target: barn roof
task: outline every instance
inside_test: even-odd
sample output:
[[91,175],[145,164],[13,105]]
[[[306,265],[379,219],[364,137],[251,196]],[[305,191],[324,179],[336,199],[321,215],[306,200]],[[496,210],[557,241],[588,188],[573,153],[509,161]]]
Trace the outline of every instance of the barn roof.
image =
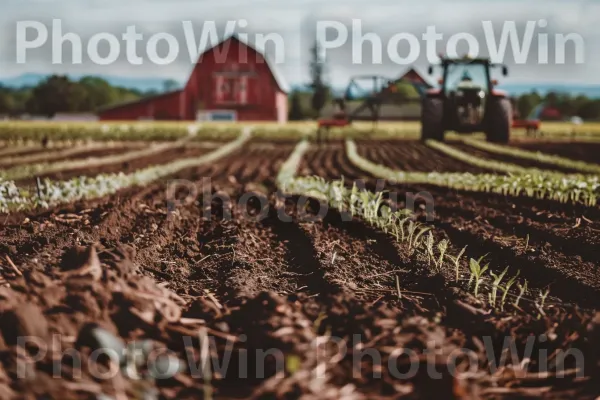
[[278,87],[281,91],[285,93],[290,93],[291,89],[286,80],[277,67],[275,62],[269,57],[264,49],[252,44],[245,40],[239,37],[237,34],[233,33],[233,34],[225,38],[216,44],[208,47],[199,55],[199,60],[202,56],[202,55],[224,43],[230,40],[236,40],[242,44],[262,55],[265,60],[270,71],[276,82]]
[[397,79],[399,80],[412,73],[416,74],[424,83],[430,87],[430,88],[434,86],[425,77],[414,67],[410,67],[402,73]]
[[[276,65],[270,58],[263,49],[253,45],[242,39],[238,35],[234,34],[227,37],[216,44],[208,47],[199,56],[199,60],[206,53],[229,40],[236,40],[251,49],[262,55],[278,87],[282,92],[287,93],[291,91],[290,87],[285,79],[276,66]],[[107,111],[129,105],[141,103],[162,97],[178,93],[185,89],[178,89],[178,90],[167,92],[152,96],[145,97],[133,100],[100,107],[96,110],[99,112]],[[194,66],[195,69],[196,64]]]

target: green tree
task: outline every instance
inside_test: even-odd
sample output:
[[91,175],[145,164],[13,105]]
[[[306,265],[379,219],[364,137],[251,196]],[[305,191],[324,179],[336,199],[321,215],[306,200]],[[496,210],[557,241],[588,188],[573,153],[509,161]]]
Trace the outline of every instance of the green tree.
[[522,95],[518,99],[516,103],[516,107],[520,117],[524,119],[528,117],[531,113],[542,101],[541,97],[537,93],[534,92]]
[[15,110],[15,102],[11,92],[3,90],[2,91],[0,87],[0,114],[12,114]]
[[591,120],[595,120],[600,119],[600,98],[595,100],[591,100],[586,103],[581,107],[579,111],[579,115],[582,119]]
[[301,120],[305,117],[302,105],[300,92],[296,90],[292,92],[290,103],[289,115],[288,119],[294,121]]
[[72,82],[65,76],[55,76],[50,77],[33,89],[32,96],[27,106],[29,112],[37,114],[42,114],[51,117],[60,112],[66,112],[71,111],[70,106],[72,102],[71,97]]
[[311,107],[318,118],[329,96],[329,89],[325,82],[325,59],[321,55],[321,48],[319,42],[317,40],[311,50],[311,55],[310,68],[311,82],[310,86],[312,91]]
[[91,76],[86,76],[79,80],[79,84],[83,87],[87,94],[85,102],[86,102],[85,107],[88,110],[95,110],[100,107],[119,101],[120,95],[119,90],[111,85],[103,79]]
[[551,107],[555,107],[558,105],[559,99],[559,94],[555,92],[551,91],[545,95],[544,101]]
[[396,82],[396,97],[402,102],[408,100],[412,100],[419,99],[420,95],[418,91],[414,85],[408,82],[402,81]]

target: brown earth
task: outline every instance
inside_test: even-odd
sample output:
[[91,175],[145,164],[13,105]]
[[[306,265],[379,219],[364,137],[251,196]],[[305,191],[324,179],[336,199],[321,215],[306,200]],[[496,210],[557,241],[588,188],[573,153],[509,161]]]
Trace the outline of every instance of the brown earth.
[[575,160],[579,160],[591,163],[600,164],[600,143],[588,142],[589,143],[565,142],[551,142],[536,141],[532,142],[513,142],[509,145],[531,151],[538,151],[549,154],[553,154]]
[[[125,153],[134,150],[134,147],[126,146],[128,147],[117,147],[99,148],[86,150],[65,158],[71,160],[78,160],[93,157],[102,157]],[[47,155],[52,158],[48,160],[41,160],[40,163],[53,162],[57,162],[65,159],[64,157],[54,158],[52,153],[55,152],[65,150],[63,149],[51,149],[38,153],[41,155]],[[7,169],[25,164],[27,160],[16,159],[15,162],[8,164],[3,164],[1,169]],[[20,154],[18,158],[22,158]]]
[[498,154],[473,147],[461,142],[448,142],[451,146],[456,148],[475,157],[481,158],[487,160],[492,160],[521,166],[527,168],[534,168],[543,170],[556,171],[564,173],[580,173],[580,171],[575,170],[532,160],[525,159],[518,157]]
[[[466,265],[461,265],[459,282],[455,282],[454,271],[436,271],[428,261],[364,222],[329,209],[324,219],[313,220],[318,210],[326,205],[277,193],[274,180],[281,165],[293,150],[293,144],[250,145],[214,164],[182,171],[173,177],[197,183],[195,187],[180,184],[169,198],[170,179],[141,188],[131,188],[103,200],[83,201],[45,211],[10,215],[0,227],[0,256],[7,287],[0,289],[0,398],[157,398],[298,398],[317,399],[432,398],[597,397],[600,320],[592,309],[598,305],[598,282],[591,268],[599,262],[592,233],[599,228],[600,210],[529,200],[450,191],[437,188],[394,186],[401,206],[407,192],[430,191],[435,201],[435,236],[451,238],[453,253],[468,243],[466,256],[475,257],[488,253],[496,271],[508,266],[530,280],[530,288],[539,289],[551,282],[551,298],[543,316],[535,307],[536,291],[527,294],[518,309],[508,304],[506,311],[486,312],[466,288]],[[330,178],[365,178],[367,187],[376,187],[373,178],[351,165],[340,142],[309,151],[300,172]],[[139,367],[119,368],[106,357],[84,364],[81,378],[58,349],[74,349],[86,358],[98,347],[121,348],[126,342],[171,354],[153,360],[146,355]],[[521,360],[528,338],[534,338],[532,362],[519,377],[510,365],[493,371],[486,348],[498,358],[506,337],[513,337]],[[555,368],[542,374],[544,350],[553,359],[571,347],[585,353],[585,374],[577,378],[572,358],[566,360],[566,378],[557,378]],[[385,150],[368,149],[375,161],[408,169],[422,165],[386,143]],[[209,345],[210,354],[220,362],[231,355],[229,367],[219,372],[218,365],[198,371],[203,345]],[[165,368],[181,365],[182,371],[165,377],[136,379],[133,372],[148,373],[148,367]],[[331,347],[315,351],[316,340],[343,338],[338,347],[344,354],[334,354]],[[456,170],[470,170],[444,156],[423,162]],[[452,363],[461,372],[474,365],[479,373],[452,375]],[[41,340],[19,347],[17,337],[34,336]],[[112,369],[120,372],[99,380],[98,372]],[[61,379],[51,379],[56,364],[62,366]],[[19,367],[25,365],[30,378],[18,378]],[[33,357],[42,345],[50,349],[43,357]],[[61,334],[58,341],[51,342],[51,334]],[[247,365],[247,378],[239,372]],[[526,250],[522,239],[529,233]],[[266,358],[260,350],[272,350]],[[264,359],[264,369],[256,363]]]

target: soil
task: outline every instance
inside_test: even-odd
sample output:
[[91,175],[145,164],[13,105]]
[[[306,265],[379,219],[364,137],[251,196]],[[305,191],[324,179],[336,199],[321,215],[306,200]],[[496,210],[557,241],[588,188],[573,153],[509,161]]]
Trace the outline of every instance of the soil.
[[[47,178],[55,180],[66,180],[84,175],[87,176],[96,176],[100,174],[106,174],[123,172],[127,174],[148,166],[164,164],[183,158],[197,157],[211,151],[207,149],[197,148],[186,148],[183,147],[166,150],[154,155],[141,157],[120,163],[108,164],[96,167],[89,168],[89,167],[63,170],[63,171],[39,175],[40,178]],[[33,187],[35,184],[35,178],[26,179],[18,182],[20,185]]]
[[[68,157],[69,160],[75,160],[86,159],[92,157],[96,158],[126,153],[135,149],[131,147],[112,147],[110,148],[100,148],[92,149],[75,154]],[[16,159],[14,163],[6,164],[1,165],[3,169],[7,169],[25,164],[27,160]],[[44,160],[40,160],[39,163],[45,163],[56,162],[64,159],[64,157],[54,158]],[[61,151],[65,149],[55,150],[50,149],[38,154],[52,156],[52,151]]]
[[[188,398],[322,399],[435,398],[598,397],[600,372],[600,315],[594,311],[599,302],[600,281],[597,277],[600,209],[421,186],[383,185],[350,163],[341,142],[310,149],[299,172],[331,178],[363,179],[368,189],[396,189],[398,196],[391,204],[405,205],[407,192],[431,192],[435,203],[433,224],[436,238],[450,238],[454,255],[466,244],[466,258],[486,255],[494,271],[509,270],[528,279],[530,289],[519,306],[487,312],[467,288],[468,273],[463,265],[457,282],[452,271],[438,271],[426,260],[363,221],[329,209],[324,219],[315,219],[322,204],[315,200],[281,196],[274,183],[278,170],[293,150],[293,143],[266,144],[252,142],[239,151],[213,164],[187,170],[143,188],[131,188],[104,199],[78,202],[48,210],[0,216],[0,262],[6,287],[0,287],[0,398]],[[388,143],[359,150],[375,161],[398,169],[441,168],[458,171],[475,170],[441,155],[428,154],[419,142],[408,142],[398,150]],[[163,352],[164,358],[145,357],[138,368],[124,361],[120,369],[105,356],[84,365],[80,377],[64,350],[75,350],[86,359],[99,346],[118,349],[127,344]],[[489,351],[499,358],[506,337],[513,338],[521,360],[533,337],[532,361],[522,373],[510,365],[494,370]],[[570,348],[585,353],[584,365],[575,364],[573,357],[565,360],[566,377],[558,378],[555,367],[544,373],[543,353],[554,359]],[[130,168],[161,163],[179,156],[166,152],[149,160],[141,160]],[[544,315],[536,307],[537,291],[551,285]],[[209,369],[197,370],[205,347],[218,362]],[[166,370],[181,365],[181,371],[161,378],[147,376],[151,368]],[[23,347],[16,338],[33,335],[40,339]],[[171,178],[195,182],[173,190]],[[423,150],[423,164],[407,155]],[[98,370],[120,372],[99,380]],[[316,349],[314,344],[327,339],[332,346]],[[51,378],[56,365],[62,366],[60,379]],[[49,350],[43,357],[33,357],[42,345]],[[425,213],[416,201],[419,218],[427,224]],[[27,379],[17,376],[21,366],[26,365]],[[583,376],[576,376],[574,366],[584,367]],[[229,368],[218,370],[229,355]],[[266,359],[261,350],[272,349]]]
[[461,142],[449,142],[450,145],[466,153],[473,155],[473,156],[487,160],[493,160],[521,166],[527,168],[535,168],[543,170],[556,171],[564,173],[580,173],[580,171],[572,169],[560,167],[552,164],[549,164],[532,160],[529,160],[518,157],[498,154],[478,149]]
[[509,144],[512,146],[531,151],[539,151],[544,153],[557,155],[575,160],[579,160],[591,163],[600,164],[600,143],[589,142],[585,143],[569,142],[548,142],[536,141],[534,142],[516,142]]
[[426,172],[436,171],[443,172],[466,172],[477,173],[489,171],[478,168],[454,159],[429,147],[418,141],[395,141],[373,142],[363,142],[357,141],[357,147],[361,156],[373,160],[384,158],[389,162],[388,166],[395,169],[402,169],[411,171]]

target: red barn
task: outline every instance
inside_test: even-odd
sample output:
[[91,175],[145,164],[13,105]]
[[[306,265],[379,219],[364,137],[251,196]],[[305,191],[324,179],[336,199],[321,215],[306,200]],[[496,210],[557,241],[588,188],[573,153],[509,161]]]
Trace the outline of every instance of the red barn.
[[243,42],[236,36],[232,36],[201,54],[184,88],[179,90],[141,99],[131,102],[109,106],[102,109],[98,112],[100,120],[135,120],[144,119],[167,120],[226,120],[249,121],[278,121],[282,123],[287,122],[288,110],[287,94],[289,90],[284,80],[264,54],[253,47]]

